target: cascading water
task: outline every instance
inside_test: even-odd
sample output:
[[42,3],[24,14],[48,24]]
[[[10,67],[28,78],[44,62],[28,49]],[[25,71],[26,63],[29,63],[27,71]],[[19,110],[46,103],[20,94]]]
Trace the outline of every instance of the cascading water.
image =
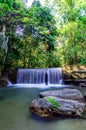
[[18,70],[17,81],[18,84],[48,84],[46,85],[55,84],[61,84],[62,78],[62,68],[46,68],[48,69],[44,68],[46,69],[20,69]]
[[32,84],[40,84],[45,83],[45,73],[44,69],[20,69],[18,70],[17,83],[21,83]]
[[48,84],[61,84],[62,76],[62,68],[51,68],[53,69],[48,69],[47,74],[48,72]]

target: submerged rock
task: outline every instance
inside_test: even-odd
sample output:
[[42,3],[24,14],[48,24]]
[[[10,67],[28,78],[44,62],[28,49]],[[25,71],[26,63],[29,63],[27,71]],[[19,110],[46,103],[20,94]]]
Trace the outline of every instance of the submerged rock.
[[58,97],[64,99],[68,99],[77,100],[81,101],[79,100],[83,101],[84,100],[83,96],[79,90],[75,89],[63,89],[61,90],[52,90],[48,91],[40,92],[40,97],[53,96]]
[[48,96],[48,98],[50,98],[56,101],[61,105],[56,107],[55,107],[51,104],[53,103],[48,102],[46,99],[46,97],[33,100],[30,105],[30,107],[29,107],[31,112],[36,114],[41,117],[51,117],[55,115],[56,116],[60,115],[64,116],[68,116],[72,117],[77,116],[81,116],[82,114],[85,110],[85,103],[81,103],[78,101],[66,99],[62,99],[57,97],[52,96]]

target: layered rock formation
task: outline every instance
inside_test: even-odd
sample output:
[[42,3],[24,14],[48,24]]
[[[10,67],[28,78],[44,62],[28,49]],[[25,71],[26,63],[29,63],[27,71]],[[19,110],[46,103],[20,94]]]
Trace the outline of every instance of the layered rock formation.
[[[74,89],[65,89],[63,90],[49,91],[45,92],[47,91],[40,93],[40,94],[43,98],[36,99],[32,101],[29,107],[31,112],[36,114],[37,115],[41,117],[49,117],[61,115],[62,116],[73,117],[78,116],[82,116],[82,115],[85,111],[85,106],[86,106],[85,102],[84,102],[80,100],[84,100],[82,95],[78,90]],[[50,101],[46,100],[49,99],[50,99]],[[73,94],[73,99],[72,97]],[[72,96],[71,94],[72,92]]]
[[67,89],[58,90],[54,90],[48,91],[40,92],[40,97],[51,96],[60,97],[58,98],[67,99],[78,100],[81,101],[79,100],[83,101],[84,99],[83,100],[83,95],[81,94],[79,90],[75,89],[71,89],[65,88]]

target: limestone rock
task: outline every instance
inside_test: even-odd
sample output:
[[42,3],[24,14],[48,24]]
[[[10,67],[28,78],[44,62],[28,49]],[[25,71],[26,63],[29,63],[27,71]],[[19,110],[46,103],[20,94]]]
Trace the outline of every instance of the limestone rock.
[[48,91],[40,92],[40,97],[53,96],[58,97],[64,99],[68,99],[77,100],[81,101],[79,100],[83,101],[84,100],[83,96],[79,90],[75,89],[63,89],[61,90],[52,90]]
[[46,100],[46,97],[33,100],[30,105],[30,107],[29,107],[31,112],[36,114],[40,116],[41,117],[51,117],[55,115],[70,116],[72,117],[77,116],[81,116],[85,109],[85,104],[83,103],[81,103],[78,101],[66,99],[63,99],[52,96],[47,96],[52,99],[53,99],[59,103],[60,105],[60,107],[55,107],[57,108],[53,107],[53,105],[51,103]]

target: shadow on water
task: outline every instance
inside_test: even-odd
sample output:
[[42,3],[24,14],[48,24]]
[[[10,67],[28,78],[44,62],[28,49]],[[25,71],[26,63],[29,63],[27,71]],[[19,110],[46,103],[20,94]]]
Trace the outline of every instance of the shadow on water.
[[74,117],[70,117],[60,116],[60,115],[49,118],[43,118],[35,114],[31,113],[28,117],[30,116],[32,119],[40,122],[45,122],[45,123],[57,121],[60,121],[69,120],[67,119],[72,120],[86,120],[86,118],[83,114],[83,117],[78,117],[80,116]]
[[[29,116],[34,120],[41,122],[45,122],[46,123],[51,122],[64,120],[69,119],[63,116],[59,116],[49,117],[50,118],[46,117],[48,118],[43,118],[35,114],[31,113],[28,117],[29,119]],[[71,119],[75,119],[73,118],[68,118]],[[77,119],[77,118],[76,117],[76,119]]]

